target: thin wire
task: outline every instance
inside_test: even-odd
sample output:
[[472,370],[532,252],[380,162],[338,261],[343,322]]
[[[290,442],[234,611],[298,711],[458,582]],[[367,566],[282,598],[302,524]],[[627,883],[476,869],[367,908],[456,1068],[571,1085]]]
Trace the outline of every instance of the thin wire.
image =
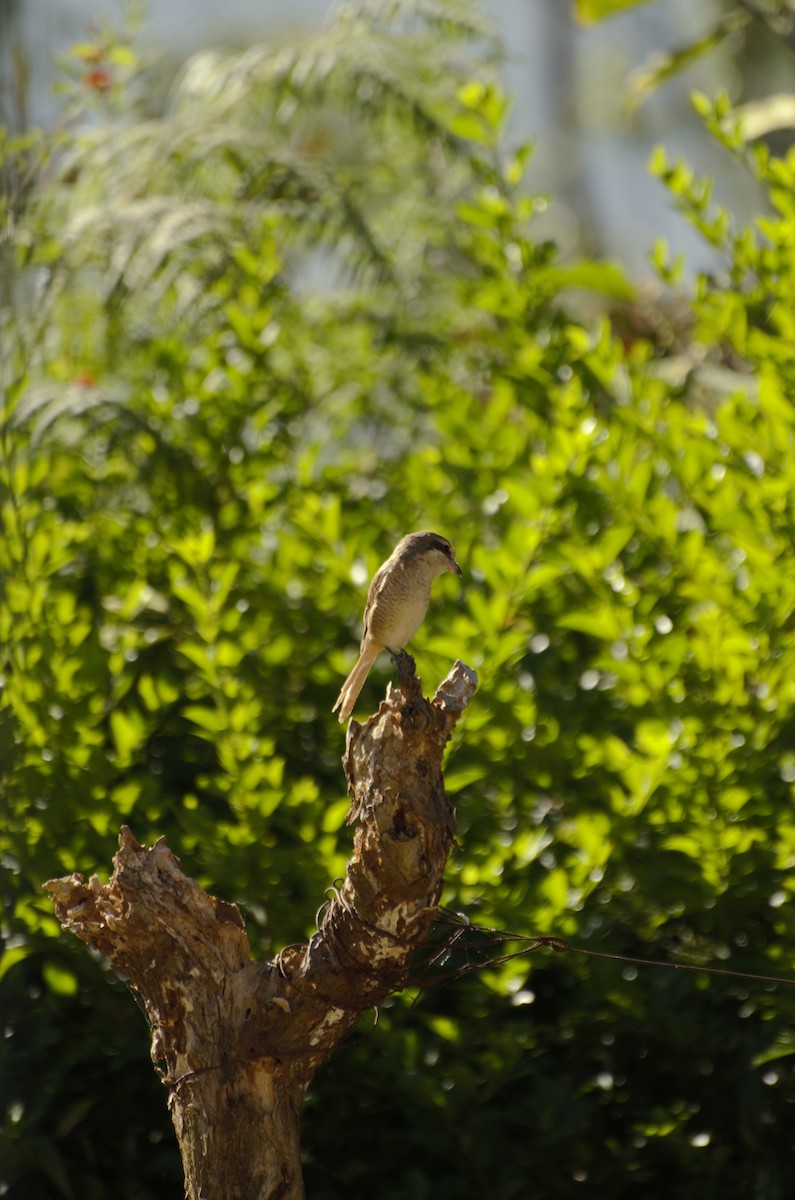
[[[565,938],[555,935],[525,935],[475,925],[463,914],[440,909],[440,923],[456,926],[455,932],[448,937],[427,962],[428,968],[440,962],[455,949],[477,952],[485,947],[513,942],[523,943],[522,949],[495,956],[479,962],[467,962],[456,968],[433,979],[410,979],[409,985],[429,986],[434,983],[457,978],[476,970],[496,966],[545,947],[557,953],[569,953],[646,967],[652,967],[795,987],[795,979],[786,977],[692,964],[656,960],[589,949],[573,945]],[[477,945],[467,944],[463,939],[467,931],[487,937]]]
[[656,967],[702,974],[707,974],[782,985],[791,987],[795,986],[795,979],[763,974],[732,970],[731,969],[672,962],[664,962],[585,949],[567,944],[565,949],[573,953],[628,963],[635,965]]

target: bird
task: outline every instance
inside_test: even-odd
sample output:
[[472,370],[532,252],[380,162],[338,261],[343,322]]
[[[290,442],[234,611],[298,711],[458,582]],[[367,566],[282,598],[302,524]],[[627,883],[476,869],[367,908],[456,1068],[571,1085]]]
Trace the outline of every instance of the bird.
[[433,580],[444,572],[462,575],[452,544],[440,534],[428,531],[407,534],[399,541],[392,554],[375,573],[369,588],[364,614],[364,628],[358,660],[343,685],[331,712],[340,709],[338,719],[341,724],[348,719],[375,659],[385,649],[395,653],[403,649],[423,622],[429,604]]

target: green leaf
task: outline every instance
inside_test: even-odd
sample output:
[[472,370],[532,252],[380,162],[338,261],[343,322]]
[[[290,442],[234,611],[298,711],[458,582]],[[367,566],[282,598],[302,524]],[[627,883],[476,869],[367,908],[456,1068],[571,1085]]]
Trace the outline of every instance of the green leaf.
[[574,11],[577,20],[584,24],[591,24],[602,20],[625,10],[636,7],[648,2],[648,0],[574,0]]
[[110,713],[110,728],[119,758],[125,762],[129,762],[134,753],[144,741],[147,735],[147,729],[145,721],[141,713],[136,709],[131,708],[124,710],[117,708]]
[[626,631],[625,625],[617,611],[606,607],[596,612],[585,610],[573,611],[562,614],[557,621],[558,627],[584,633],[599,639],[613,641],[621,639]]
[[202,705],[187,705],[184,710],[185,717],[204,732],[215,735],[226,729],[228,724],[226,714],[218,708]]
[[635,288],[626,277],[621,267],[614,263],[582,260],[566,266],[549,268],[538,272],[537,281],[542,284],[548,284],[557,289],[570,288],[581,289],[598,293],[618,300],[629,301],[635,297]]
[[72,996],[78,993],[78,980],[73,972],[54,962],[49,961],[42,964],[42,975],[47,986],[51,992],[64,996]]

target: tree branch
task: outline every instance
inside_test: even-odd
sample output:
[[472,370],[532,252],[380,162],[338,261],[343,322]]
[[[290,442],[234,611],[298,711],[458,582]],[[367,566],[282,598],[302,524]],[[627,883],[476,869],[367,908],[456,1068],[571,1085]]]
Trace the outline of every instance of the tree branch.
[[183,1159],[188,1200],[299,1200],[303,1197],[298,1126],[300,1101],[315,1071],[354,1027],[361,1014],[406,980],[412,953],[424,942],[433,923],[455,826],[441,771],[444,747],[478,684],[474,671],[457,662],[431,702],[423,698],[409,655],[398,661],[400,691],[390,688],[377,713],[363,726],[351,721],[343,761],[352,802],[350,819],[359,819],[346,878],[324,908],[318,929],[306,945],[287,948],[272,963],[252,963],[243,921],[237,907],[211,897],[184,873],[163,839],[146,849],[123,827],[109,884],[75,875],[46,884],[62,926],[105,955],[142,999],[153,1030],[152,1059],[170,1093],[169,1104]]

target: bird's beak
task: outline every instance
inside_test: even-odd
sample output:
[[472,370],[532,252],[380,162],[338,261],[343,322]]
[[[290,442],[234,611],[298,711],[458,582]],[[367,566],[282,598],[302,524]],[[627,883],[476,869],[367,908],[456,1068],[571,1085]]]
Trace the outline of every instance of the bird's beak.
[[460,577],[462,576],[462,572],[460,567],[457,562],[453,559],[450,563],[449,568],[448,568],[451,572],[456,574]]

